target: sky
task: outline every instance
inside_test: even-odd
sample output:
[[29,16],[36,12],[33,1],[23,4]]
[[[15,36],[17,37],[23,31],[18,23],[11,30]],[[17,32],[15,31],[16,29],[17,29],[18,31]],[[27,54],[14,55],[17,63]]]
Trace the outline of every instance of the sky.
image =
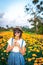
[[31,26],[32,28],[31,23],[30,24],[27,20],[27,18],[30,19],[32,19],[30,18],[34,16],[27,15],[25,12],[25,5],[29,2],[31,4],[33,4],[29,1],[31,0],[27,1],[29,0],[0,0],[0,26],[4,27],[2,26],[6,27],[7,24],[10,28],[10,26],[16,27],[14,26],[29,26],[31,29]]

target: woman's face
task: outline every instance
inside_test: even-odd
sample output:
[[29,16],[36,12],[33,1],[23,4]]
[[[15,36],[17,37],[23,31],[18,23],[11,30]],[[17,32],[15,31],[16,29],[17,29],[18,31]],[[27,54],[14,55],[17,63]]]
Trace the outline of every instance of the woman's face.
[[15,31],[15,35],[16,37],[20,37],[20,31],[16,30],[18,31]]

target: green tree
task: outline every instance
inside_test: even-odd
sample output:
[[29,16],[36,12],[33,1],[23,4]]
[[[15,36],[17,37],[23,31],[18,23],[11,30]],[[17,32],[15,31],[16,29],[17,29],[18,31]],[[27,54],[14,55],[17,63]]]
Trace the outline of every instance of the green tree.
[[[43,24],[41,21],[41,19],[40,18],[42,18],[42,16],[40,16],[40,14],[43,15],[43,12],[42,12],[43,11],[43,6],[42,5],[43,5],[43,1],[40,1],[40,3],[39,3],[39,0],[32,0],[32,4],[29,3],[25,7],[27,14],[30,14],[30,17],[32,14],[33,18],[32,18],[29,20],[29,19],[27,19],[29,22],[32,22],[32,24],[34,27],[33,27],[34,31],[37,33],[39,31],[39,27],[42,27],[41,24]],[[41,31],[42,29],[40,29]],[[32,6],[32,5],[34,5]],[[33,7],[33,6],[35,6]],[[34,11],[35,10],[35,11]]]
[[9,28],[8,24],[7,26],[6,24],[7,30]]

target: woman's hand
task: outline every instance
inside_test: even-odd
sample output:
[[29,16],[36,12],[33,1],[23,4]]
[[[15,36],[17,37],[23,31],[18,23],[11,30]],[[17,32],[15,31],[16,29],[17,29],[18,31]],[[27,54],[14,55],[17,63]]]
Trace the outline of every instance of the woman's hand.
[[15,39],[14,46],[16,46],[20,47],[20,45]]
[[14,46],[12,46],[8,45],[6,51],[7,52],[11,51],[12,50]]
[[19,48],[20,53],[23,55],[25,55],[26,49],[25,47],[21,47],[23,48]]
[[18,42],[14,44],[15,46],[20,47],[20,46]]

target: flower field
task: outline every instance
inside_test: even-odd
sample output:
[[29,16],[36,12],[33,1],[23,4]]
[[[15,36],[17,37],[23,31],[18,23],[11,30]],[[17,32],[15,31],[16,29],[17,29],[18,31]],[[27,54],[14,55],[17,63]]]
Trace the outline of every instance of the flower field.
[[[26,65],[43,65],[43,35],[38,35],[40,34],[36,35],[38,34],[29,34],[24,32],[22,35],[22,37],[26,42],[26,54],[24,56],[26,63]],[[8,42],[7,44],[7,40],[11,37],[13,37],[13,32],[9,31],[4,31],[6,32],[0,32],[0,55],[1,53],[0,58],[0,65],[7,65],[7,61],[9,53],[6,53],[6,49]]]

